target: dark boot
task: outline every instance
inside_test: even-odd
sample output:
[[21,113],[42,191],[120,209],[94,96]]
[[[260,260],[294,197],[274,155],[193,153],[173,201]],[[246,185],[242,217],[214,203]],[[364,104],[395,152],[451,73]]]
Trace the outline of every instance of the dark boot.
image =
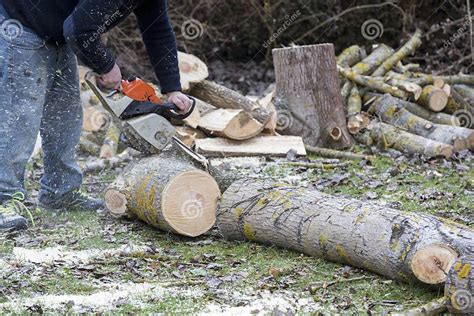
[[92,198],[83,193],[78,190],[76,190],[65,195],[58,200],[48,201],[40,200],[39,207],[47,210],[54,211],[95,211],[105,209],[105,204],[103,200],[99,199]]

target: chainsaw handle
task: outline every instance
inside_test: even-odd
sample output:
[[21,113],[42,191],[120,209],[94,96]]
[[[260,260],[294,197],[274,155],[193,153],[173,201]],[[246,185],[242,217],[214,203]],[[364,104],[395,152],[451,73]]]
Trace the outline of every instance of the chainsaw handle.
[[195,108],[196,103],[196,99],[193,98],[188,96],[188,97],[192,102],[192,103],[191,107],[187,113],[183,114],[178,114],[180,110],[175,104],[171,103],[165,103],[160,106],[166,114],[167,117],[178,120],[183,120],[189,117],[193,112]]

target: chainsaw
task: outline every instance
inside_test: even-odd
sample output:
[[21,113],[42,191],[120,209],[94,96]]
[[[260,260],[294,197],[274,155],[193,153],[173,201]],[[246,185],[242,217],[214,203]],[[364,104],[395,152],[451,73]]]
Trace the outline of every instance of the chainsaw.
[[189,117],[195,109],[196,99],[189,97],[192,101],[192,105],[187,113],[181,114],[179,109],[174,103],[163,103],[152,86],[141,79],[136,77],[132,77],[127,80],[122,80],[120,88],[109,93],[102,92],[96,85],[93,79],[95,75],[92,71],[85,75],[85,80],[88,85],[107,111],[112,115],[113,120],[123,133],[127,139],[130,146],[139,151],[146,154],[159,154],[172,142],[194,159],[200,162],[207,167],[207,161],[205,157],[196,153],[176,137],[176,131],[169,121],[170,119],[183,120]]

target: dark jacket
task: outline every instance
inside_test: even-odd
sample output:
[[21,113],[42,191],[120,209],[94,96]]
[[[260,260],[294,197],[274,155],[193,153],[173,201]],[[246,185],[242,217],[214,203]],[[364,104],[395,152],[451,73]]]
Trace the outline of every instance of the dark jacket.
[[160,83],[163,93],[181,90],[180,82],[175,34],[172,29],[167,12],[167,0],[0,0],[10,17],[19,21],[24,25],[32,29],[40,36],[50,43],[59,45],[68,43],[82,62],[99,74],[107,73],[112,69],[115,63],[115,59],[112,53],[102,42],[100,36],[127,18],[131,13],[135,13],[147,51]]

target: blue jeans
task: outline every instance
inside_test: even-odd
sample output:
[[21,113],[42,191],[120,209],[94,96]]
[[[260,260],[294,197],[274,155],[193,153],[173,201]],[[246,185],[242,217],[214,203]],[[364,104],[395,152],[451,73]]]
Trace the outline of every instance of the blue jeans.
[[[41,186],[39,200],[44,203],[51,202],[80,187],[82,180],[82,174],[75,160],[75,147],[79,141],[82,124],[82,108],[80,98],[79,79],[76,58],[68,46],[58,46],[48,44],[29,29],[23,27],[23,31],[6,34],[0,32],[0,202],[7,200],[14,192],[22,192],[26,195],[24,188],[24,175],[27,162],[33,151],[38,132],[41,136],[44,155],[44,173],[41,179]],[[0,7],[0,23],[8,18],[4,12],[2,15]]]

